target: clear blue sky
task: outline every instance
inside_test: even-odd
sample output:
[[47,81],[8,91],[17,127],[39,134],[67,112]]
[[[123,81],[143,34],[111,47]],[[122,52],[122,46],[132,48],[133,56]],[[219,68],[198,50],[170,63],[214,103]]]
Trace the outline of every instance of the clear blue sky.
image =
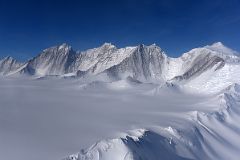
[[82,50],[98,46],[105,42],[111,42],[118,47],[122,47],[130,45],[137,45],[141,43],[148,44],[155,43],[165,50],[169,55],[175,57],[192,48],[220,41],[226,45],[236,50],[240,51],[240,0],[157,0],[60,0],[0,0],[0,57],[10,55],[21,60],[25,60],[37,54],[45,48],[65,42],[73,46],[74,49]]

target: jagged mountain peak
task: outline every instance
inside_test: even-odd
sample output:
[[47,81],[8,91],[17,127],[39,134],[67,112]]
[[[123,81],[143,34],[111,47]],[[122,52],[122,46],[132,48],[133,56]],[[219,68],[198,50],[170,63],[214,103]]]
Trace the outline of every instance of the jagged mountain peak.
[[55,46],[44,49],[43,52],[54,52],[55,54],[55,52],[59,53],[68,52],[72,50],[72,47],[66,43],[62,43],[62,44]]
[[68,49],[68,50],[73,48],[68,44],[66,43],[62,43],[62,44],[58,46],[58,48],[59,50],[64,49]]

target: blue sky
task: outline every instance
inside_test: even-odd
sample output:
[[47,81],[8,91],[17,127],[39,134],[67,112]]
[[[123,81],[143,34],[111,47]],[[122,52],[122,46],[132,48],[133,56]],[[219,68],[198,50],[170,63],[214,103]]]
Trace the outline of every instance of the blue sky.
[[0,0],[0,58],[9,55],[21,60],[25,60],[37,54],[42,50],[48,47],[60,44],[65,42],[71,45],[77,50],[83,50],[99,46],[105,42],[110,42],[114,44],[118,47],[137,45],[142,43],[149,44],[155,43],[165,50],[171,56],[176,57],[192,48],[209,44],[219,41],[232,48],[240,52],[240,0],[148,0],[77,0]]

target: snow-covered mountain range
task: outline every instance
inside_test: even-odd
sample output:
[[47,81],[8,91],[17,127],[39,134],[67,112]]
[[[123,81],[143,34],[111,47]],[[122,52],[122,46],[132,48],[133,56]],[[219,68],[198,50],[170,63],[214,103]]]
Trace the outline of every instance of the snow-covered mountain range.
[[[24,63],[19,62],[11,57],[7,57],[0,60],[0,86],[1,90],[0,113],[0,139],[4,145],[0,145],[0,155],[14,159],[9,152],[19,152],[17,159],[21,156],[28,159],[35,159],[39,151],[35,144],[39,144],[40,149],[48,154],[44,157],[39,155],[38,159],[55,159],[48,156],[58,154],[59,159],[70,160],[186,160],[194,159],[199,160],[205,159],[214,160],[225,159],[238,160],[240,147],[240,127],[239,122],[240,118],[240,53],[225,46],[220,42],[193,49],[177,58],[170,57],[159,47],[154,44],[149,46],[143,45],[121,48],[120,49],[109,43],[106,43],[99,47],[83,51],[74,51],[71,46],[64,44],[43,50],[40,54]],[[25,139],[32,143],[25,143]],[[61,153],[57,152],[57,147]]]
[[231,49],[225,46],[220,41],[211,45],[193,49],[191,51],[184,53],[180,58],[174,58],[168,57],[162,49],[154,44],[149,46],[144,45],[142,44],[137,46],[121,48],[119,49],[110,43],[106,43],[99,47],[80,52],[81,51],[74,51],[70,45],[64,44],[43,50],[40,54],[24,63],[21,63],[11,57],[7,57],[1,60],[0,61],[0,74],[6,76],[17,76],[26,75],[35,77],[54,76],[73,76],[81,78],[99,78],[110,81],[124,79],[129,77],[142,82],[155,82],[159,83],[174,80],[186,80],[200,75],[206,71],[212,69],[219,70],[229,64],[239,64],[240,60],[239,54]]

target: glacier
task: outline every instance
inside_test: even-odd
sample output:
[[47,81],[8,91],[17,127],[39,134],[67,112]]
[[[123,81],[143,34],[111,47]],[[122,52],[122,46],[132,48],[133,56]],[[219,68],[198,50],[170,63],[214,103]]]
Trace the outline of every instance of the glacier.
[[161,48],[154,44],[148,46],[142,45],[118,48],[110,43],[104,43],[102,46],[84,51],[75,51],[66,43],[46,49],[31,59],[25,62],[19,62],[10,56],[0,60],[0,152],[1,159],[25,159],[48,160],[52,159],[75,160],[139,160],[143,159],[156,160],[163,159],[169,160],[210,159],[214,160],[225,159],[238,160],[240,148],[240,127],[239,123],[240,113],[240,60],[239,53],[225,46],[220,42],[193,49],[176,58],[169,57]]

